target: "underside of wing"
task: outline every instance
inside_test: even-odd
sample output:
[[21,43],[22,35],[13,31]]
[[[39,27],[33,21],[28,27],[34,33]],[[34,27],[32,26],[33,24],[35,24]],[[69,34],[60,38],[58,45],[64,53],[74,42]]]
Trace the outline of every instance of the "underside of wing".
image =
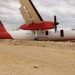
[[24,19],[26,24],[30,24],[33,20],[31,19],[33,19],[29,13],[28,15],[28,12],[24,6],[22,6],[19,8]]
[[34,5],[32,1],[30,0],[20,0],[20,2],[22,6],[20,9],[21,12],[24,19],[27,23],[33,22],[38,23],[44,20],[42,18],[40,15]]

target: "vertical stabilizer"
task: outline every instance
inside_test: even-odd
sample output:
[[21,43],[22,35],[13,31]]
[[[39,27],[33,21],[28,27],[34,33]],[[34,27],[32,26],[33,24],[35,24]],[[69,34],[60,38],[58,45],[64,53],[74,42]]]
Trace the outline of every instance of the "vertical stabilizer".
[[6,32],[6,30],[4,26],[0,20],[0,32]]
[[[26,20],[26,19],[29,20],[27,21],[28,22],[32,20],[32,22],[40,23],[39,22],[43,21],[42,17],[40,15],[38,12],[33,3],[31,0],[20,0],[20,3],[21,3],[22,7],[20,8],[20,10],[23,16],[23,17]],[[24,7],[24,8],[23,7]],[[27,11],[27,12],[26,12]],[[28,18],[28,19],[27,18]]]
[[3,25],[0,19],[0,26],[4,27],[3,26]]

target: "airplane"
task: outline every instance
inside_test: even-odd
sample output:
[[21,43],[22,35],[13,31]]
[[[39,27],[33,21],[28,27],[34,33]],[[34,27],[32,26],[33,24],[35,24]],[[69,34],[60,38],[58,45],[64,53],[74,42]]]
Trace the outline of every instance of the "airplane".
[[[31,40],[35,39],[36,34],[34,33],[36,32],[31,29],[32,27],[33,29],[37,28],[38,30],[39,26],[36,26],[37,23],[35,23],[33,25],[32,21],[29,25],[31,24],[33,26],[30,26],[30,28],[28,27],[29,30],[24,30],[20,28],[20,27],[15,29],[9,30],[7,30],[4,26],[0,20],[0,39],[20,39]],[[43,28],[42,27],[46,29],[50,28],[50,29],[54,28],[54,26],[53,22],[47,22],[43,23],[38,23],[39,24],[37,25],[42,24],[43,26],[40,27]],[[36,14],[36,19],[37,17],[39,21],[42,20],[41,16],[39,15],[39,18]],[[31,5],[32,6],[30,2],[29,1],[29,5]],[[24,25],[29,26],[27,24]],[[36,12],[33,13],[35,14]],[[33,7],[31,8],[33,9]],[[37,13],[40,14],[38,12]],[[33,10],[33,11],[34,11],[35,10]],[[32,18],[33,18],[33,17],[32,16]],[[29,22],[30,22],[30,21],[29,20]],[[47,24],[46,25],[46,23],[47,23]],[[43,25],[43,24],[44,24],[45,25]]]
[[[35,29],[35,28],[38,28],[39,26],[36,26],[37,23],[33,24],[33,23],[30,23],[29,25],[27,25],[27,23],[23,25],[28,26],[31,24],[32,26],[28,27],[29,30],[26,30],[26,29],[25,30],[21,29],[21,26],[19,28],[13,29],[12,30],[7,30],[4,26],[0,20],[0,39],[25,39],[25,40],[34,40],[36,35],[35,33],[35,31],[32,30],[31,28]],[[44,25],[41,23],[40,24],[42,24],[44,26],[43,28],[47,29],[48,28],[52,29],[52,28],[54,28],[53,22],[45,22]],[[38,19],[40,21],[39,19],[38,16],[36,16]],[[40,17],[42,19],[41,16]],[[47,23],[46,25],[45,23]],[[33,8],[32,8],[33,9]],[[34,10],[33,11],[34,11]],[[30,21],[29,22],[30,22]],[[39,24],[39,23],[38,24]],[[42,27],[42,26],[41,27]]]
[[33,40],[45,40],[60,41],[75,40],[75,29],[67,28],[57,28],[57,25],[59,25],[58,21],[57,23],[57,18],[58,17],[54,16],[54,22],[52,21],[43,21],[42,17],[40,15],[34,5],[32,1],[30,0],[20,0],[20,2],[22,5],[21,9],[20,7],[21,14],[22,12],[23,17],[26,21],[26,24],[20,26],[19,28],[13,29],[9,31],[5,28],[1,21],[0,22],[0,39],[18,39]]
[[13,29],[9,31],[7,31],[1,21],[0,22],[0,39],[17,39],[21,40],[19,39],[32,40],[36,40],[34,39],[39,40],[44,40],[57,41],[62,41],[75,40],[75,29],[69,28],[58,28],[58,29],[55,33],[55,30],[53,29],[42,30],[38,30],[37,34],[39,35],[35,36],[36,33],[34,31],[30,30],[24,30],[19,28],[17,29]]
[[[69,28],[57,28],[57,25],[59,25],[58,21],[57,23],[57,18],[58,17],[54,16],[54,22],[50,21],[43,21],[43,19],[39,13],[31,0],[20,0],[21,5],[22,5],[20,9],[20,10],[25,21],[28,22],[28,25],[24,25],[26,24],[20,26],[21,29],[26,30],[31,30],[35,31],[35,34],[37,34],[36,37],[37,40],[45,40],[60,41],[75,40],[75,29]],[[32,17],[32,21],[31,23],[31,19]],[[37,15],[37,19],[36,17]]]

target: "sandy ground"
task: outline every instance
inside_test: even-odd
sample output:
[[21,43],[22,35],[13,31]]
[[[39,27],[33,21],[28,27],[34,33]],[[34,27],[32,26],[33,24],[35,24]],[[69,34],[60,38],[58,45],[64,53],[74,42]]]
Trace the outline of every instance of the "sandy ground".
[[59,42],[43,41],[28,41],[20,40],[22,41],[15,40],[11,41],[13,40],[0,40],[0,75],[75,75],[75,42]]

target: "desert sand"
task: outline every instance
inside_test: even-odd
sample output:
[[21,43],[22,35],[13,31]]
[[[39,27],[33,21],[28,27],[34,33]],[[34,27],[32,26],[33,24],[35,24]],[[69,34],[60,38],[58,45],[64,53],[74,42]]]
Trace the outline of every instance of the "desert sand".
[[45,41],[33,41],[17,40],[0,40],[0,75],[75,75],[75,42],[71,42],[67,41],[65,42],[61,42]]

